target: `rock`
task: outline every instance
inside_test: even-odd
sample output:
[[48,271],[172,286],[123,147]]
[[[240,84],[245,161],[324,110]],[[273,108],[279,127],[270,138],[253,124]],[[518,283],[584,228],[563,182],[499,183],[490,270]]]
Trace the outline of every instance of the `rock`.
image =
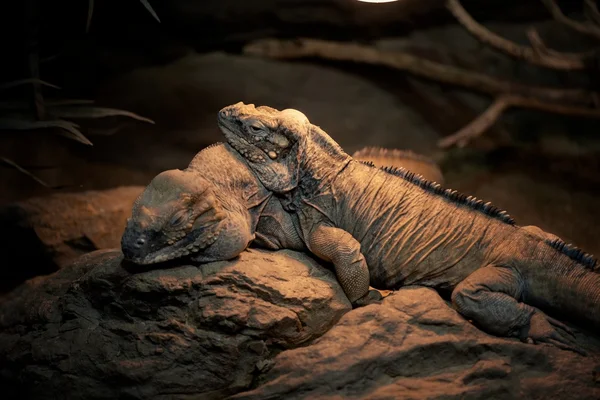
[[[385,399],[400,398],[423,399],[459,398],[478,399],[513,399],[517,398],[538,399],[600,399],[600,386],[597,382],[598,351],[595,357],[585,357],[547,345],[535,345],[522,343],[516,339],[504,339],[488,335],[475,327],[447,305],[436,292],[429,288],[405,287],[385,298],[382,304],[356,309],[345,315],[336,326],[308,347],[284,351],[273,359],[273,368],[260,377],[256,389],[231,397],[238,400],[274,398],[297,399]],[[578,334],[578,342],[587,340]]]
[[132,204],[144,187],[132,186],[100,191],[90,191],[75,193],[60,193],[42,197],[33,198],[2,207],[0,211],[0,249],[4,260],[3,267],[0,271],[0,288],[5,290],[33,276],[50,273],[72,262],[81,255],[95,250],[120,247],[120,239],[125,226],[126,219],[130,216]]
[[200,265],[161,265],[162,269],[139,272],[123,261],[119,250],[100,250],[80,257],[76,262],[51,275],[30,280],[3,298],[0,304],[0,385],[3,389],[3,398],[83,398],[87,399],[144,398],[221,398],[249,387],[256,373],[268,367],[270,358],[283,349],[295,347],[319,337],[334,325],[351,307],[332,273],[307,256],[290,251],[270,252],[253,250],[244,252],[234,261]]

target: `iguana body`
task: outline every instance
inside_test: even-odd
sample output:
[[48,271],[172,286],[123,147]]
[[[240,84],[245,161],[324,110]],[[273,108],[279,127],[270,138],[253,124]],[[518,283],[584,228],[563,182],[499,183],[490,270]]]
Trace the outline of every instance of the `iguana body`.
[[[274,250],[279,249],[307,250],[292,221],[293,216],[284,211],[280,202],[261,183],[248,167],[243,158],[227,144],[220,143],[208,147],[199,152],[185,170],[167,170],[156,176],[134,203],[133,210],[122,239],[122,250],[127,259],[139,264],[151,264],[189,256],[195,261],[204,262],[226,260],[235,257],[251,243],[255,246]],[[439,170],[432,161],[421,155],[399,150],[369,149],[377,161],[390,165],[418,166],[425,174],[436,176]]]
[[519,228],[506,213],[489,204],[441,187],[405,170],[381,169],[356,161],[342,150],[325,132],[310,123],[303,114],[295,110],[278,110],[239,103],[220,110],[219,124],[228,142],[246,158],[249,165],[268,189],[283,197],[286,209],[297,216],[298,231],[310,251],[322,259],[333,262],[338,279],[349,299],[357,304],[368,302],[370,285],[380,289],[393,289],[401,285],[418,284],[450,291],[453,304],[459,312],[490,333],[552,343],[560,347],[574,349],[568,330],[562,323],[542,313],[540,309],[556,311],[600,329],[600,274],[595,270],[595,259],[535,227]]

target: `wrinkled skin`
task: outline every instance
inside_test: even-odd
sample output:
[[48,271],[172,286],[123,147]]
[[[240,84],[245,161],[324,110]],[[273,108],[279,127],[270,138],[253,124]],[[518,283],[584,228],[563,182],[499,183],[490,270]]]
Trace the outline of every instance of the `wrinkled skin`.
[[[209,181],[189,171],[169,170],[156,176],[135,202],[122,239],[122,248],[125,258],[138,264],[150,264],[162,262],[181,257],[188,256],[197,261],[213,261],[233,258],[246,248],[253,238],[249,222],[250,218],[246,209],[233,198],[224,195],[221,190]],[[220,237],[228,238],[217,242]]]
[[298,235],[291,215],[284,211],[279,200],[272,195],[249,169],[242,157],[227,144],[217,143],[200,151],[185,170],[171,170],[163,172],[154,178],[135,202],[121,242],[122,250],[126,259],[140,265],[152,264],[185,257],[197,262],[205,262],[229,260],[237,256],[251,244],[268,249],[288,249],[303,251],[307,249]]
[[[234,258],[249,245],[274,250],[280,249],[307,250],[295,227],[293,216],[283,210],[280,200],[264,187],[241,156],[227,144],[215,144],[199,152],[185,170],[171,170],[163,172],[153,179],[136,201],[122,239],[122,249],[126,259],[140,265],[158,263],[187,256],[196,262],[222,261]],[[392,152],[382,149],[377,161],[398,165],[413,162],[414,155],[400,152]],[[431,174],[437,173],[437,167],[431,169]]]
[[278,111],[269,107],[238,103],[221,109],[218,116],[219,125],[227,141],[242,155],[264,185],[285,200],[285,210],[297,216],[300,233],[309,250],[319,258],[333,263],[337,277],[347,296],[356,307],[373,301],[369,285],[382,289],[393,289],[401,285],[423,285],[450,292],[453,305],[461,314],[489,333],[501,336],[510,336],[534,343],[549,343],[561,348],[582,352],[573,339],[572,332],[563,324],[541,311],[546,308],[595,329],[600,329],[600,275],[591,256],[569,248],[564,242],[552,244],[556,237],[536,227],[518,227],[503,210],[492,211],[492,205],[412,176],[408,171],[385,171],[354,161],[328,134],[309,122],[306,116],[297,110]]

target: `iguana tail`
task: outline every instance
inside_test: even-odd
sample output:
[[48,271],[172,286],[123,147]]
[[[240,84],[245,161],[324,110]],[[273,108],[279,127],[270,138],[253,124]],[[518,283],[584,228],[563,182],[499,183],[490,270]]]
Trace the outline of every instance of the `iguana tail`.
[[548,310],[552,310],[571,320],[582,323],[595,330],[600,329],[600,266],[594,257],[559,239],[548,239],[541,243],[536,252],[540,253],[534,262],[521,270],[527,282],[526,303]]
[[372,163],[378,167],[383,167],[404,168],[414,173],[421,175],[426,180],[436,182],[440,184],[444,183],[443,175],[437,163],[432,159],[424,155],[407,150],[392,149],[388,149],[377,147],[365,147],[355,152],[352,156],[356,160],[367,163]]

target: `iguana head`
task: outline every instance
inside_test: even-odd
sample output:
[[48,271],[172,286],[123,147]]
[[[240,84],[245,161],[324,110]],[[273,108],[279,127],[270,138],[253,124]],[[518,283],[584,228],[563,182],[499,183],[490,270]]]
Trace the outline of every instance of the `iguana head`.
[[271,191],[278,193],[283,193],[297,187],[301,152],[304,147],[301,142],[306,139],[311,128],[311,124],[305,115],[298,110],[290,109],[279,111],[270,107],[264,106],[255,107],[252,103],[247,105],[242,102],[222,108],[218,114],[218,124],[228,143],[238,151],[248,162],[266,188]]
[[121,242],[122,250],[125,258],[138,264],[151,264],[208,251],[227,225],[224,221],[228,216],[219,199],[213,184],[196,174],[179,170],[168,170],[156,176],[145,189],[135,202]]

